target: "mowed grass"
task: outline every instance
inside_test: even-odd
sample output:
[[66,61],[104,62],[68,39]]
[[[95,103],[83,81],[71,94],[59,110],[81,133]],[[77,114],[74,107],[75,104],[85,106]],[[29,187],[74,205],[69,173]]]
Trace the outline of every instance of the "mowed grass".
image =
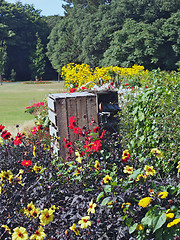
[[3,83],[3,85],[0,85],[0,124],[2,124],[6,126],[11,128],[16,126],[18,123],[18,125],[22,125],[26,121],[32,120],[34,118],[31,114],[25,113],[26,107],[44,100],[47,99],[48,95],[52,93],[59,93],[63,91],[64,87],[64,83],[62,82],[55,82],[48,84],[25,84],[21,82],[17,82],[13,83]]

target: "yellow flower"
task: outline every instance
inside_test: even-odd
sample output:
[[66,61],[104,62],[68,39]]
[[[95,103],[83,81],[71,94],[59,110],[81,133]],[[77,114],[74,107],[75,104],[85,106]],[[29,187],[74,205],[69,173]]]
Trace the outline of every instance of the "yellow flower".
[[12,172],[9,170],[5,171],[1,171],[0,176],[2,182],[3,180],[8,179],[8,180],[12,178],[13,176]]
[[76,224],[74,222],[73,224],[70,228],[70,230],[74,231],[75,234],[80,236],[79,230],[76,228]]
[[122,158],[123,162],[127,162],[130,157],[129,150],[124,150],[122,156]]
[[87,211],[89,216],[90,211],[92,214],[95,213],[95,207],[97,206],[95,202],[94,204],[92,199],[91,202],[89,204],[89,209]]
[[123,203],[121,207],[122,208],[126,207],[127,209],[130,205],[131,207],[131,203],[127,202],[128,203]]
[[11,232],[10,228],[6,225],[2,225],[1,228],[4,228],[10,235],[11,233]]
[[53,221],[53,210],[49,209],[50,210],[47,209],[45,209],[41,211],[41,214],[39,218],[41,222],[43,225],[47,225],[50,221]]
[[157,149],[159,148],[154,148],[151,150],[151,154],[152,153],[158,158],[162,158],[163,156],[162,152],[159,150]]
[[144,197],[146,198],[141,199],[138,204],[139,206],[145,208],[149,206],[151,202],[151,198],[149,197]]
[[126,168],[125,166],[123,172],[125,173],[132,174],[133,172],[133,167],[131,167],[127,165]]
[[34,144],[33,149],[33,156],[36,157],[36,151],[35,153],[36,147]]
[[169,228],[173,226],[178,224],[179,222],[180,224],[180,218],[176,219],[175,219],[171,222],[167,224],[168,229]]
[[179,160],[178,165],[176,168],[178,169],[178,174],[180,171],[180,162]]
[[140,181],[142,179],[146,179],[148,177],[146,175],[140,174],[139,174],[136,179],[136,181]]
[[52,210],[54,213],[56,209],[56,206],[55,205],[51,205],[50,209],[48,210]]
[[78,224],[80,224],[82,229],[85,228],[85,229],[89,226],[91,226],[91,221],[87,221],[91,218],[88,216],[84,216],[86,217],[82,217],[81,220],[78,221]]
[[38,217],[40,213],[39,208],[34,208],[30,211],[30,215],[34,218],[37,218]]
[[3,145],[3,139],[4,138],[0,137],[0,145]]
[[30,215],[30,213],[35,207],[32,201],[27,205],[27,207],[28,208],[24,209],[24,213],[28,216]]
[[146,175],[150,175],[154,176],[156,173],[156,172],[153,168],[153,166],[151,166],[145,165],[144,170],[146,171]]
[[100,164],[98,160],[96,160],[95,163],[94,167],[97,168],[101,167],[100,166]]
[[136,228],[136,230],[138,230],[142,231],[143,229],[143,225],[142,224],[138,224]]
[[162,199],[166,198],[168,196],[168,192],[166,191],[158,193],[158,197],[160,197]]
[[106,175],[103,179],[104,183],[107,183],[113,178],[108,175]]
[[28,234],[25,228],[23,227],[16,227],[16,228],[12,230],[14,231],[12,235],[12,240],[27,240],[28,238]]
[[37,164],[36,162],[33,168],[32,168],[35,172],[36,173],[40,172],[42,170],[42,166],[37,166]]
[[32,235],[31,234],[30,240],[33,239],[39,240],[43,240],[43,238],[47,236],[44,232],[44,230],[42,226],[40,226],[38,230]]
[[167,219],[171,219],[174,218],[174,213],[167,213],[166,216]]
[[81,156],[80,154],[76,149],[75,153],[76,157],[76,161],[80,163],[82,163]]

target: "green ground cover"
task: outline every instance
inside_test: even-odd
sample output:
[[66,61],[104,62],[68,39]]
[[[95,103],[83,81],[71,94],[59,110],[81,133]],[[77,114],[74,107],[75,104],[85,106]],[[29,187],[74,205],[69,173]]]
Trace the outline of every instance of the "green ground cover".
[[6,125],[6,127],[11,127],[17,124],[22,124],[26,121],[33,119],[33,116],[29,114],[25,113],[25,111],[26,107],[43,100],[47,98],[47,96],[51,93],[55,93],[60,92],[62,91],[64,87],[64,83],[62,82],[54,82],[50,84],[24,84],[19,82],[19,83],[15,82],[17,83],[5,83],[1,86],[0,84],[0,123]]

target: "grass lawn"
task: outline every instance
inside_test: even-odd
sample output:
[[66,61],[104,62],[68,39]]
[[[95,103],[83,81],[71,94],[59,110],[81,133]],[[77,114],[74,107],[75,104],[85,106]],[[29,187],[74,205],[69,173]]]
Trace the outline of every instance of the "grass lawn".
[[64,83],[62,82],[55,82],[48,84],[24,84],[21,82],[17,82],[13,83],[3,83],[3,85],[0,85],[0,124],[2,124],[6,126],[7,127],[11,127],[11,128],[18,124],[19,125],[23,124],[26,121],[32,120],[33,118],[34,117],[27,113],[25,113],[26,107],[38,102],[42,101],[47,98],[47,96],[51,93],[58,93],[63,91],[64,87]]

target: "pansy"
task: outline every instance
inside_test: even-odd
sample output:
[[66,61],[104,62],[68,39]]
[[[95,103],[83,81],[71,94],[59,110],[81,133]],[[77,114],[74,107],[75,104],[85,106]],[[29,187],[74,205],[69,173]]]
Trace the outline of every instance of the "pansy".
[[134,170],[132,169],[134,168],[127,165],[126,167],[125,165],[123,172],[125,173],[132,174]]
[[71,230],[78,236],[79,235],[80,237],[80,233],[78,229],[77,228],[75,223],[73,223],[73,224],[70,228],[69,226],[70,230]]
[[113,178],[108,175],[106,175],[103,179],[104,183],[107,183]]
[[152,150],[151,148],[151,153],[152,153],[158,158],[162,158],[163,156],[162,152],[159,150],[157,149],[159,148],[153,148]]
[[127,162],[128,161],[130,157],[129,150],[124,150],[122,156],[122,160],[123,162]]
[[146,171],[146,175],[150,175],[153,176],[157,173],[156,172],[153,168],[153,166],[151,166],[145,165],[144,170]]
[[32,201],[26,206],[28,207],[24,209],[24,213],[28,216],[29,216],[31,211],[35,208],[35,206]]

